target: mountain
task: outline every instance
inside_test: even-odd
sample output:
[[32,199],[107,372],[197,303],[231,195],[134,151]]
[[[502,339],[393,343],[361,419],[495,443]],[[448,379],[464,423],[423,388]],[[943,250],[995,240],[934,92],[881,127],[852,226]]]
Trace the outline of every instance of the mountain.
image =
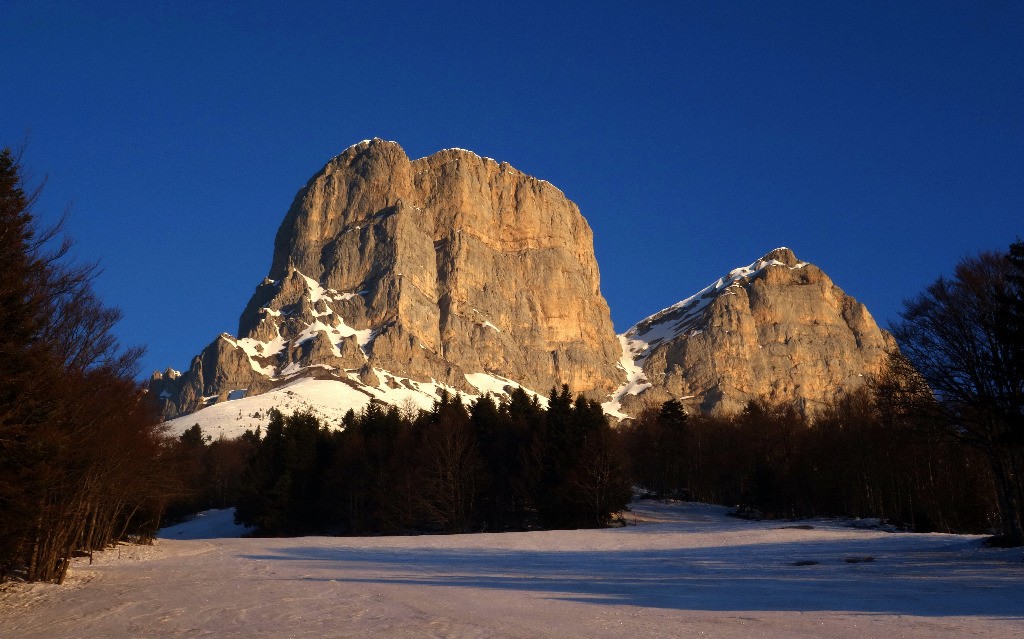
[[237,337],[223,333],[194,358],[188,371],[155,373],[149,386],[169,418],[242,397],[278,391],[302,378],[305,391],[325,382],[355,407],[372,399],[427,405],[442,390],[475,395],[520,385],[543,392],[562,383],[595,397],[607,397],[625,378],[607,304],[601,295],[591,229],[575,205],[550,183],[530,177],[508,165],[457,148],[412,161],[397,143],[376,139],[360,142],[333,159],[298,192],[277,233],[270,270],[240,316]]
[[376,139],[360,142],[333,159],[299,191],[278,230],[268,276],[258,286],[240,317],[237,335],[222,334],[193,359],[187,372],[154,373],[149,386],[176,432],[198,422],[209,432],[234,435],[263,423],[270,407],[312,410],[333,424],[346,412],[376,400],[408,409],[429,408],[441,392],[504,395],[517,386],[540,396],[561,383],[602,401],[608,414],[623,418],[671,398],[682,399],[689,409],[715,413],[737,412],[753,398],[798,404],[809,415],[879,372],[895,341],[878,328],[865,307],[836,286],[818,267],[798,260],[790,249],[778,248],[747,267],[735,269],[701,291],[615,335],[607,304],[601,294],[591,229],[575,204],[549,183],[463,149],[449,149],[412,161],[397,143]]
[[880,373],[888,353],[897,349],[891,334],[879,328],[864,305],[845,293],[818,267],[799,260],[789,248],[777,248],[749,266],[734,269],[701,291],[641,321],[619,336],[624,352],[622,363],[629,377],[604,406],[611,415],[634,414],[646,404],[659,404],[669,398],[681,399],[689,409],[712,413],[733,413],[741,410],[750,400],[764,398],[774,402],[796,402],[803,411],[812,415],[827,403],[863,385],[869,376]]

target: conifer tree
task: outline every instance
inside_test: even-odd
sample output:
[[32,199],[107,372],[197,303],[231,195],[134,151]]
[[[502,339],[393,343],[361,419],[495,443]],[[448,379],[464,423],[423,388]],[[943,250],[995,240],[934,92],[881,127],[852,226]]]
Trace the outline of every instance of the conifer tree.
[[0,151],[0,268],[5,275],[0,285],[0,580],[13,571],[21,571],[28,580],[63,581],[74,550],[93,551],[129,533],[153,535],[165,504],[176,489],[166,476],[170,461],[158,435],[156,413],[141,401],[141,390],[134,380],[140,349],[122,349],[111,331],[121,313],[104,305],[90,287],[96,269],[67,260],[70,240],[57,241],[61,225],[41,230],[31,212],[33,197],[24,193],[15,156],[7,149]]

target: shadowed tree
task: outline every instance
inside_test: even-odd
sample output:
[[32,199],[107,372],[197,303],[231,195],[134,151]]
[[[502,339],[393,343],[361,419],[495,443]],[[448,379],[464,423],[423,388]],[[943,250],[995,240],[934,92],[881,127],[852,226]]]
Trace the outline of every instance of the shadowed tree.
[[129,533],[153,535],[165,503],[178,488],[167,477],[170,460],[159,434],[157,416],[142,399],[142,389],[134,380],[141,349],[122,349],[111,332],[121,313],[104,305],[90,287],[96,268],[67,260],[70,240],[57,241],[61,225],[40,231],[31,212],[33,198],[22,189],[16,160],[7,149],[0,151],[0,270],[5,274],[0,286],[0,579],[17,569],[29,580],[63,581],[73,551],[99,549]]
[[467,532],[475,514],[474,508],[476,499],[482,483],[483,465],[474,433],[470,425],[470,417],[460,397],[451,398],[443,392],[441,398],[436,404],[431,418],[424,428],[422,443],[423,467],[422,506],[426,517],[447,532]]
[[999,508],[1002,535],[1011,543],[1024,543],[1022,471],[1021,443],[1024,439],[1024,381],[1019,363],[1021,348],[1015,322],[1020,318],[1022,303],[1020,247],[1017,242],[1011,254],[984,253],[964,259],[957,265],[952,279],[940,277],[918,296],[906,302],[899,322],[892,328],[903,354],[929,385],[953,436],[984,453],[991,467]]

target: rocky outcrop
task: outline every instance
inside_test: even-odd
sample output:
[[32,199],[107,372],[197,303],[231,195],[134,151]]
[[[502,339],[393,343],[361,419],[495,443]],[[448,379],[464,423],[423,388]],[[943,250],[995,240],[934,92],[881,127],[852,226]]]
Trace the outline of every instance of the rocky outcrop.
[[630,372],[629,380],[607,406],[612,412],[635,413],[646,403],[659,403],[669,398],[680,399],[693,410],[715,413],[738,413],[752,398],[796,404],[809,415],[842,395],[862,386],[870,375],[880,373],[889,352],[897,348],[892,336],[878,327],[865,307],[840,289],[817,266],[799,261],[790,249],[782,248],[772,251],[752,265],[732,271],[704,290],[638,323],[620,337],[627,353],[623,364]]
[[151,388],[164,399],[166,416],[193,411],[232,390],[266,388],[273,383],[315,366],[364,383],[379,382],[383,371],[413,380],[441,383],[453,389],[474,392],[466,373],[490,373],[542,391],[562,383],[595,396],[606,396],[621,383],[620,350],[600,288],[591,230],[577,208],[557,188],[509,166],[454,148],[411,162],[398,144],[375,139],[357,144],[332,160],[300,190],[278,231],[269,276],[257,288],[240,319],[237,339],[225,334],[213,342],[178,379],[156,373]]

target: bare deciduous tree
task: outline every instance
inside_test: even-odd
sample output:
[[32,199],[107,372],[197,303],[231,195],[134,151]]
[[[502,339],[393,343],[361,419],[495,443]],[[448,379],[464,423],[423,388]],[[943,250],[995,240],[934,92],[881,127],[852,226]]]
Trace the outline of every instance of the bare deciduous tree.
[[1024,543],[1022,473],[1024,469],[1021,446],[1024,435],[1024,378],[1018,365],[1019,345],[1007,338],[1005,330],[1008,304],[1020,303],[1020,289],[1014,286],[1014,264],[1005,254],[984,253],[960,260],[951,279],[939,278],[916,297],[907,301],[899,322],[892,328],[903,354],[929,385],[950,427],[950,433],[964,443],[983,451],[991,466],[1000,512],[1002,534],[1012,543]]

